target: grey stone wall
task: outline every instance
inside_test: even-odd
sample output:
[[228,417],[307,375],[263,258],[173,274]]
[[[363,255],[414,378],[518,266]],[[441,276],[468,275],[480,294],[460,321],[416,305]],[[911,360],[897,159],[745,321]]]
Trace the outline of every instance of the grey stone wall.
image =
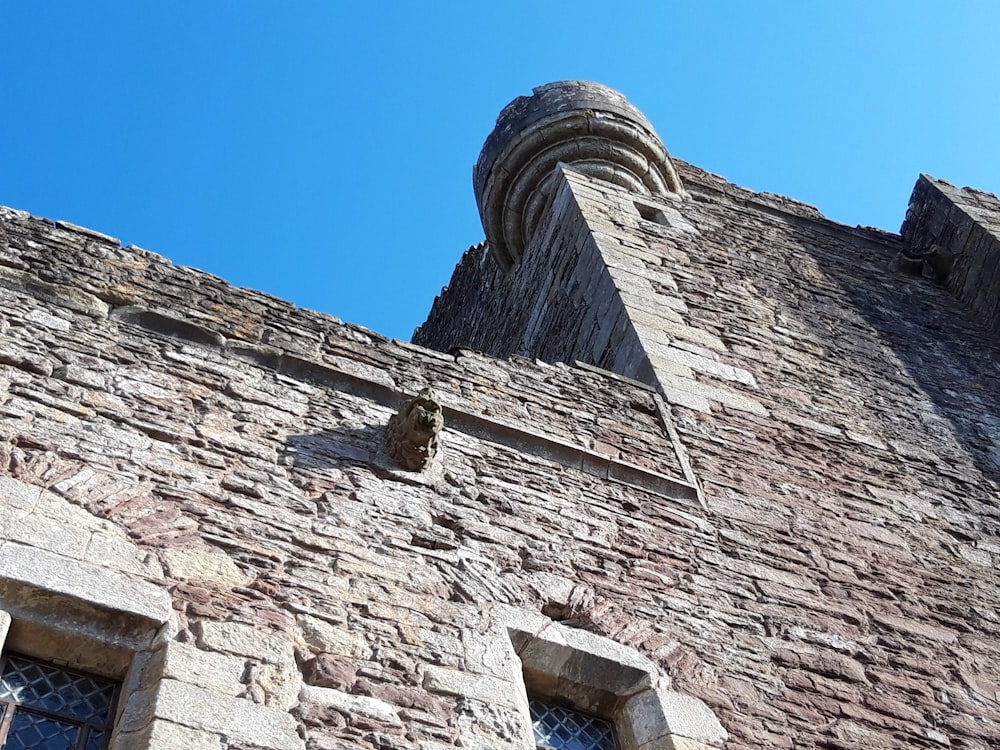
[[903,258],[935,277],[973,312],[976,319],[996,336],[1000,335],[1000,201],[994,195],[969,188],[958,188],[922,174],[916,183],[902,231],[903,238],[908,245]]
[[[223,282],[94,233],[3,210],[4,244],[0,259],[0,474],[73,509],[81,529],[113,527],[150,566],[133,573],[170,601],[177,632],[150,654],[135,652],[124,678],[132,700],[123,708],[115,747],[296,748],[364,748],[523,747],[526,729],[520,706],[498,706],[490,685],[514,696],[521,667],[476,657],[489,641],[491,611],[500,604],[584,626],[647,654],[666,679],[669,628],[650,595],[714,541],[655,392],[607,373],[517,359],[503,363],[466,351],[444,355],[397,342]],[[383,452],[384,427],[404,399],[431,383],[444,404],[446,425],[436,462],[425,472],[400,471]],[[57,552],[61,537],[36,524],[35,559]],[[76,633],[75,621],[56,605],[54,627]],[[5,549],[18,542],[17,529],[4,525]],[[89,591],[85,576],[68,595]]]
[[[92,538],[114,540],[119,554],[100,557],[43,511],[24,524],[20,510],[3,515],[1,555],[22,548],[111,569],[171,605],[175,628],[132,654],[117,747],[278,748],[524,748],[528,743],[518,648],[534,642],[530,679],[573,672],[545,662],[545,643],[640,669],[627,737],[674,748],[991,748],[1000,743],[1000,595],[995,574],[1000,554],[1000,401],[995,340],[933,279],[900,273],[894,260],[905,246],[897,235],[836,225],[795,201],[752,193],[680,164],[690,198],[657,201],[566,171],[539,266],[524,255],[518,281],[486,273],[477,292],[472,255],[423,337],[454,326],[506,353],[584,359],[611,367],[624,344],[596,346],[595,333],[607,316],[627,322],[628,362],[647,361],[646,385],[604,372],[515,356],[504,362],[460,348],[446,354],[399,342],[225,283],[95,233],[4,210],[0,222],[0,473],[20,493],[37,493]],[[446,422],[440,454],[425,472],[402,472],[383,453],[383,427],[404,399],[430,383],[442,398]],[[0,588],[27,585],[80,600],[88,587],[0,571]],[[13,641],[24,645],[27,612],[10,607]],[[609,279],[611,290],[580,291],[583,279]],[[563,220],[581,234],[559,240]]]
[[[716,548],[699,550],[690,573],[698,586],[689,621],[671,620],[678,647],[670,672],[676,687],[702,698],[722,719],[732,748],[866,747],[992,747],[1000,743],[997,670],[1000,592],[994,573],[1000,552],[1000,390],[995,339],[935,279],[901,273],[896,259],[907,247],[897,234],[835,224],[804,204],[739,188],[687,165],[678,165],[690,200],[643,200],[615,186],[566,173],[566,181],[608,274],[651,368],[651,380],[665,399],[704,496]],[[467,300],[481,299],[485,309],[532,308],[552,295],[545,282],[534,293],[494,300],[494,286],[478,290],[464,267],[437,305],[445,311],[455,288]],[[454,312],[424,324],[421,340],[444,334],[451,345],[461,345],[475,313],[455,303]],[[546,268],[530,266],[529,254],[513,274],[545,279]],[[695,635],[695,621],[718,624],[714,642]],[[550,356],[544,346],[528,354]],[[561,289],[578,281],[562,278]]]
[[417,344],[445,351],[455,347],[467,347],[498,357],[525,355],[556,362],[583,361],[646,382],[652,381],[649,363],[616,290],[616,281],[598,246],[595,230],[581,211],[580,196],[592,190],[586,180],[565,167],[548,212],[543,217],[521,264],[507,273],[499,269],[485,244],[468,249],[447,287],[435,301],[427,321],[415,331],[413,341]]

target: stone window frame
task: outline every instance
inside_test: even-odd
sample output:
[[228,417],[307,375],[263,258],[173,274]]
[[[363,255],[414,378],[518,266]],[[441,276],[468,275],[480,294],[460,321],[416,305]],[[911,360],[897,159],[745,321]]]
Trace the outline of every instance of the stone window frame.
[[[162,608],[163,600],[150,584],[138,586],[124,575],[109,575],[108,579],[116,582],[123,591],[139,598],[127,607],[104,596],[81,594],[84,585],[95,572],[92,567],[51,553],[7,542],[0,549],[0,560],[9,562],[11,549],[15,548],[25,564],[36,563],[40,575],[34,576],[25,568],[0,567],[5,572],[0,578],[0,653],[16,653],[74,671],[90,673],[118,683],[118,694],[108,750],[122,750],[140,747],[167,749],[135,734],[120,731],[126,713],[142,713],[142,708],[135,699],[143,671],[176,629],[172,610]],[[62,568],[61,582],[46,579],[45,572],[54,561]],[[82,589],[73,594],[67,588]]]
[[[175,641],[178,628],[171,595],[158,558],[133,543],[119,526],[96,517],[53,492],[8,476],[0,476],[0,654],[5,649],[123,682],[109,750],[175,750],[179,747],[220,750],[233,744],[271,750],[306,750],[295,719],[285,707],[265,705],[242,696],[245,661],[236,656]],[[244,654],[258,662],[273,660],[266,652]],[[265,647],[250,638],[248,648]],[[288,645],[289,658],[281,662],[294,664]]]
[[72,671],[87,672],[119,683],[119,693],[108,748],[112,750],[143,748],[167,750],[168,746],[150,741],[145,726],[138,732],[126,733],[120,730],[126,713],[143,713],[135,697],[145,669],[178,631],[170,597],[165,587],[148,579],[156,577],[158,566],[144,563],[145,554],[131,543],[119,529],[46,490],[11,477],[0,477],[0,653],[19,653]]
[[521,680],[517,698],[518,706],[530,733],[531,723],[527,696],[564,703],[577,710],[608,719],[614,723],[623,750],[704,750],[720,747],[729,736],[710,708],[700,699],[669,689],[669,678],[661,674],[657,666],[634,649],[588,631],[565,626],[537,612],[503,606],[495,612],[511,655],[520,663]]
[[[72,668],[8,650],[0,654],[0,677],[4,682],[4,691],[9,694],[0,696],[0,743],[6,743],[10,738],[19,715],[28,714],[47,722],[76,728],[77,736],[76,747],[91,748],[94,744],[94,734],[103,735],[100,739],[101,750],[109,746],[117,714],[117,709],[121,696],[122,681]],[[11,663],[19,663],[48,675],[46,700],[37,695],[25,698],[15,689],[8,689]],[[103,710],[80,706],[78,701],[68,708],[66,703],[76,699],[69,691],[85,680],[97,685],[108,698]],[[55,707],[49,702],[54,696],[64,704]],[[61,677],[58,683],[52,682],[51,677]]]

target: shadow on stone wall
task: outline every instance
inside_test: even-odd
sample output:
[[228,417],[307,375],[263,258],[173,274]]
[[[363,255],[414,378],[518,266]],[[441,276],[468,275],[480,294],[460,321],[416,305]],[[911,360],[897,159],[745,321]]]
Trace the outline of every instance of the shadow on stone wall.
[[289,435],[286,441],[284,454],[292,457],[294,467],[308,469],[324,469],[342,467],[345,462],[363,464],[368,464],[381,457],[383,450],[382,445],[386,429],[384,424],[368,424],[360,427],[322,430],[317,433]]
[[[850,313],[859,316],[864,325],[850,333],[831,324],[831,299],[798,297],[796,307],[786,305],[784,313],[802,323],[830,353],[850,348],[843,361],[870,356],[873,370],[867,382],[856,383],[858,395],[881,412],[880,419],[893,427],[894,434],[883,436],[897,455],[942,477],[942,488],[956,481],[969,487],[969,493],[953,495],[958,506],[981,514],[984,506],[974,501],[1000,488],[1000,353],[987,330],[962,303],[947,292],[929,273],[918,277],[906,274],[895,260],[901,245],[890,237],[873,231],[869,243],[815,235],[800,245],[822,273],[842,290],[851,304]],[[800,277],[802,289],[809,289],[812,282]],[[832,367],[838,367],[838,357],[829,357]]]

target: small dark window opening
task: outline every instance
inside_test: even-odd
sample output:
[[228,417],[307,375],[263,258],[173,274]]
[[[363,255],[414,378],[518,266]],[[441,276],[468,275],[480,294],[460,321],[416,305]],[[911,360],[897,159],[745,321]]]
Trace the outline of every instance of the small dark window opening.
[[635,206],[642,219],[665,226],[669,225],[665,215],[661,209],[650,205],[634,201]]
[[621,750],[612,722],[594,716],[532,698],[528,700],[536,748],[539,750]]
[[5,750],[106,750],[111,734],[120,687],[117,683],[92,675],[66,670],[41,661],[15,654],[7,654],[0,661],[0,749]]

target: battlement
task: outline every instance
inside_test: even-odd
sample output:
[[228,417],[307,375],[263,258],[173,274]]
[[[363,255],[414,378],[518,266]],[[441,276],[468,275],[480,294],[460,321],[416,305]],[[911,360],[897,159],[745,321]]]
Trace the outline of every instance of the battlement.
[[907,245],[906,256],[918,272],[925,269],[971,310],[976,319],[1000,340],[1000,200],[995,195],[970,188],[957,188],[945,182],[922,174],[916,182],[902,230],[903,238]]

